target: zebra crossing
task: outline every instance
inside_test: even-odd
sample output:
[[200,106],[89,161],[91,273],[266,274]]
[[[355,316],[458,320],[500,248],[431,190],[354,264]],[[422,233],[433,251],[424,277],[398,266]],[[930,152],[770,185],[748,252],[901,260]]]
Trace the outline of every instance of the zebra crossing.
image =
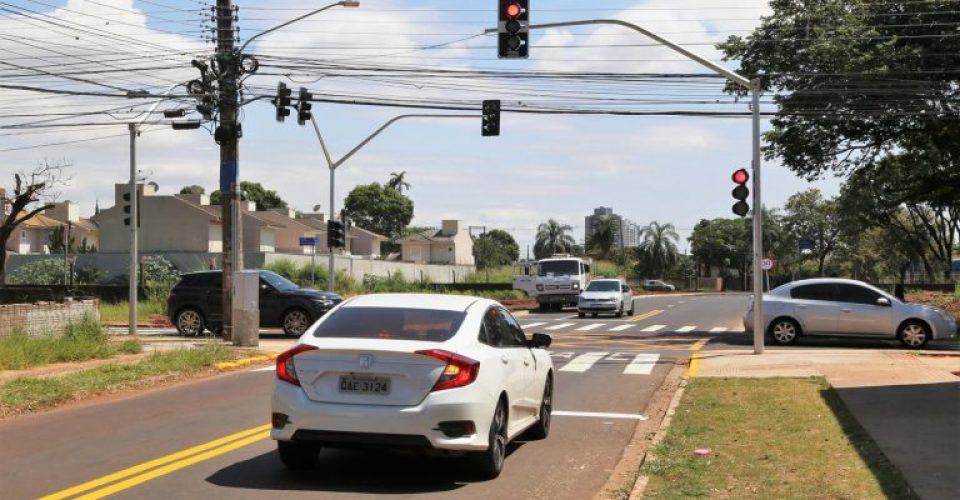
[[723,326],[701,325],[674,325],[658,324],[642,326],[634,322],[616,322],[612,323],[602,322],[591,323],[579,322],[564,322],[553,324],[549,322],[540,321],[521,323],[522,327],[529,332],[532,329],[541,330],[545,332],[589,332],[593,333],[606,332],[622,332],[659,333],[708,333],[715,334],[727,332],[734,332],[738,330]]
[[621,372],[625,375],[650,375],[653,371],[661,357],[659,353],[644,352],[638,353],[624,352],[595,351],[582,353],[574,352],[550,352],[555,366],[559,366],[558,371],[568,373],[584,373],[598,365],[625,364]]

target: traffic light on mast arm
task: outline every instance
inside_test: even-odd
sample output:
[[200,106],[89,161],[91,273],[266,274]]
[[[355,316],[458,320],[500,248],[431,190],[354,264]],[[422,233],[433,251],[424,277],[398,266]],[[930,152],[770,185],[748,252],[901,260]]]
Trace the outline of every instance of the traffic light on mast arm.
[[311,101],[314,96],[303,87],[300,87],[298,96],[297,113],[297,120],[299,125],[303,125],[312,119],[312,115],[311,111],[312,107]]
[[276,106],[276,119],[279,123],[285,121],[285,118],[290,115],[291,96],[292,92],[283,82],[279,82],[277,88],[277,94],[272,103]]
[[735,214],[741,217],[745,217],[751,209],[746,201],[749,196],[749,190],[746,185],[750,178],[748,171],[745,169],[739,169],[732,174],[732,179],[736,186],[732,192],[733,197],[738,201],[733,205],[732,209]]
[[482,136],[500,136],[500,130],[501,100],[484,100],[482,104]]
[[498,25],[498,58],[529,58],[529,0],[499,0]]

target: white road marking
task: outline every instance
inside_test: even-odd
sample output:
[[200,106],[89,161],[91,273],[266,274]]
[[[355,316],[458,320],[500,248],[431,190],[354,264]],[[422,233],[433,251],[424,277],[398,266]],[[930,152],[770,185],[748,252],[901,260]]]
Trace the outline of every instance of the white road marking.
[[558,371],[565,372],[585,372],[590,368],[598,361],[609,354],[608,352],[590,352],[578,356],[569,362]]
[[626,330],[635,326],[635,324],[625,324],[627,325],[622,325],[615,327],[611,328],[609,331],[622,331]]
[[580,328],[577,328],[577,331],[587,331],[595,329],[605,325],[605,323],[595,323],[593,324],[587,325]]
[[636,355],[632,361],[627,365],[623,372],[624,374],[641,375],[647,375],[651,373],[660,357],[660,354],[656,353],[641,353]]
[[694,331],[696,328],[696,326],[692,326],[688,325],[689,326],[684,326],[676,329],[675,332],[684,333]]
[[667,307],[670,308],[674,307],[674,305],[670,304],[668,304]]
[[728,328],[722,327],[713,327],[715,328],[711,328],[710,333],[719,333],[724,332],[728,330]]
[[560,330],[575,325],[575,323],[561,323],[561,324],[545,328],[543,329],[546,330],[552,331],[556,330]]
[[274,371],[277,368],[274,366],[269,366],[267,367],[263,367],[250,370],[252,372]]
[[641,332],[655,332],[662,329],[666,327],[666,325],[652,325],[648,327],[641,330]]
[[683,300],[682,300],[678,302],[680,303],[678,304],[683,304],[687,302]]
[[647,420],[646,416],[639,414],[617,413],[595,412],[569,411],[555,410],[552,413],[553,416],[588,417],[599,418],[620,419],[639,420]]
[[522,327],[525,328],[530,328],[539,326],[547,324],[546,322],[533,322],[535,323],[523,324]]

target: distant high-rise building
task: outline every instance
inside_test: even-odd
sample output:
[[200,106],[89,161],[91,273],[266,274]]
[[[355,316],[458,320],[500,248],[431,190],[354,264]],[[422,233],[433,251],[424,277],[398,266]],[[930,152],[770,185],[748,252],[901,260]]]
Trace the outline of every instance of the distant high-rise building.
[[637,224],[615,213],[612,207],[599,207],[594,209],[593,214],[585,217],[585,241],[589,241],[593,231],[593,227],[596,221],[602,217],[607,216],[612,218],[616,221],[615,228],[615,248],[619,249],[630,248],[636,248],[639,244],[639,228]]

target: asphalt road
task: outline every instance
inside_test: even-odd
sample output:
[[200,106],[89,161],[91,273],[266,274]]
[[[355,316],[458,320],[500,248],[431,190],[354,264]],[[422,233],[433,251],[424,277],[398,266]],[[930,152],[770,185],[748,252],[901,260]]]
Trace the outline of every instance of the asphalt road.
[[315,469],[302,475],[285,471],[276,456],[274,443],[264,436],[274,375],[266,366],[127,396],[119,396],[0,423],[0,481],[5,499],[35,498],[67,490],[60,499],[90,493],[92,499],[109,495],[124,498],[261,498],[270,496],[331,498],[426,495],[461,498],[589,498],[601,489],[627,446],[650,398],[673,365],[701,347],[708,338],[737,335],[746,296],[669,296],[638,297],[634,318],[577,318],[573,311],[520,317],[527,333],[542,332],[553,335],[551,351],[556,371],[555,416],[551,436],[544,441],[518,442],[512,446],[501,477],[493,481],[476,481],[458,459],[356,451],[324,450]]

